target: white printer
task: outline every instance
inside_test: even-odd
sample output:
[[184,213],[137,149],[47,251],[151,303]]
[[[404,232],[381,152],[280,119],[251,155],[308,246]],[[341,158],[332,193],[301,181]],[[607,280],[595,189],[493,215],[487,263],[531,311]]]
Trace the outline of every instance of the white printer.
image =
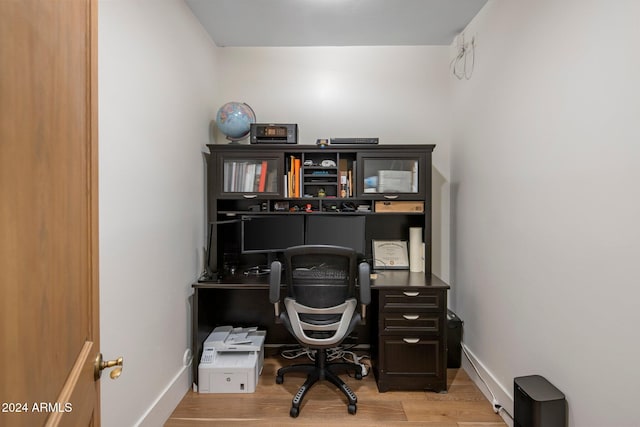
[[253,393],[263,366],[264,358],[263,347],[267,331],[259,331],[255,328],[235,328],[231,326],[222,326],[214,329],[205,341],[198,372],[199,379],[198,388],[199,393]]

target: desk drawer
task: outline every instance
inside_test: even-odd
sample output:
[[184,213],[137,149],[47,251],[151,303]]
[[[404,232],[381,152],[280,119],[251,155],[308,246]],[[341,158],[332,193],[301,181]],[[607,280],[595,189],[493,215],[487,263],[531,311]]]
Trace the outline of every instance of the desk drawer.
[[379,392],[385,392],[389,390],[427,390],[442,391],[446,390],[446,355],[441,340],[418,335],[412,336],[396,336],[381,336],[379,359],[380,363],[373,369],[376,375]]
[[381,333],[392,333],[409,332],[432,333],[437,334],[441,331],[440,324],[440,314],[433,312],[418,312],[405,311],[401,312],[385,312],[381,313],[380,324]]
[[383,340],[382,345],[386,362],[385,370],[387,374],[405,374],[435,376],[438,374],[441,360],[439,360],[440,350],[440,341],[436,339],[429,339],[424,337],[414,336],[406,337],[390,337]]
[[443,299],[440,292],[421,290],[406,290],[401,290],[381,291],[380,296],[380,304],[383,311],[394,309],[401,309],[405,310],[409,308],[428,310],[433,310],[442,309],[443,305]]

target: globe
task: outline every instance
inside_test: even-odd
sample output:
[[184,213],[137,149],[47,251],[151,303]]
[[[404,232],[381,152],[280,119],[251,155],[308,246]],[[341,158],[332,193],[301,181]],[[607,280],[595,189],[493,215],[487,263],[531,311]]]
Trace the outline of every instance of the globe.
[[249,134],[251,123],[256,123],[256,117],[254,111],[248,104],[239,102],[228,102],[219,109],[216,116],[216,123],[219,130],[225,135],[227,139],[233,142],[244,139]]

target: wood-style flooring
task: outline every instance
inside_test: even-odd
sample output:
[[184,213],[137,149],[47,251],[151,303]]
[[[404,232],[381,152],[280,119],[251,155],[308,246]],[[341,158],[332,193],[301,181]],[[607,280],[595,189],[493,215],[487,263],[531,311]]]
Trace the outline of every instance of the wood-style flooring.
[[425,391],[392,391],[384,393],[378,392],[373,373],[360,380],[341,375],[343,379],[355,393],[358,399],[356,415],[350,415],[347,411],[346,399],[338,389],[326,381],[317,382],[304,398],[298,418],[289,417],[291,400],[304,380],[303,374],[288,374],[281,385],[275,384],[275,373],[279,367],[292,363],[307,363],[308,360],[289,361],[281,357],[269,350],[255,393],[239,394],[200,394],[189,391],[167,421],[166,427],[190,427],[211,425],[220,426],[273,426],[288,425],[311,426],[341,426],[348,425],[374,427],[412,426],[465,427],[497,427],[506,425],[500,416],[494,413],[490,403],[462,369],[448,369],[448,393],[437,393]]

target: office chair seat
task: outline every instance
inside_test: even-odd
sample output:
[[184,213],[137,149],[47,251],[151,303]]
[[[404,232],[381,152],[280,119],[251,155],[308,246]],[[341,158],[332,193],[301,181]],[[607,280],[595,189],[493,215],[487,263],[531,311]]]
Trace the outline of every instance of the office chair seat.
[[[281,302],[280,293],[282,265],[278,260],[271,265],[270,290],[270,299],[274,306],[277,318],[302,346],[307,347],[315,352],[314,363],[287,366],[278,370],[275,383],[282,384],[286,373],[293,372],[301,372],[307,374],[307,378],[293,398],[289,416],[298,417],[300,410],[300,406],[305,395],[318,380],[327,380],[335,385],[347,398],[348,412],[355,415],[357,409],[357,396],[337,375],[345,372],[352,373],[356,379],[362,379],[362,373],[359,365],[352,363],[329,363],[327,359],[327,350],[337,346],[351,333],[356,326],[364,321],[365,306],[370,303],[369,266],[365,263],[357,264],[357,255],[354,250],[342,247],[323,245],[308,245],[289,248],[284,252],[285,272],[285,281],[287,285],[287,296]],[[359,285],[359,293],[356,294],[356,279]],[[361,305],[361,312],[357,311],[358,301]],[[284,310],[280,310],[282,302]]]

